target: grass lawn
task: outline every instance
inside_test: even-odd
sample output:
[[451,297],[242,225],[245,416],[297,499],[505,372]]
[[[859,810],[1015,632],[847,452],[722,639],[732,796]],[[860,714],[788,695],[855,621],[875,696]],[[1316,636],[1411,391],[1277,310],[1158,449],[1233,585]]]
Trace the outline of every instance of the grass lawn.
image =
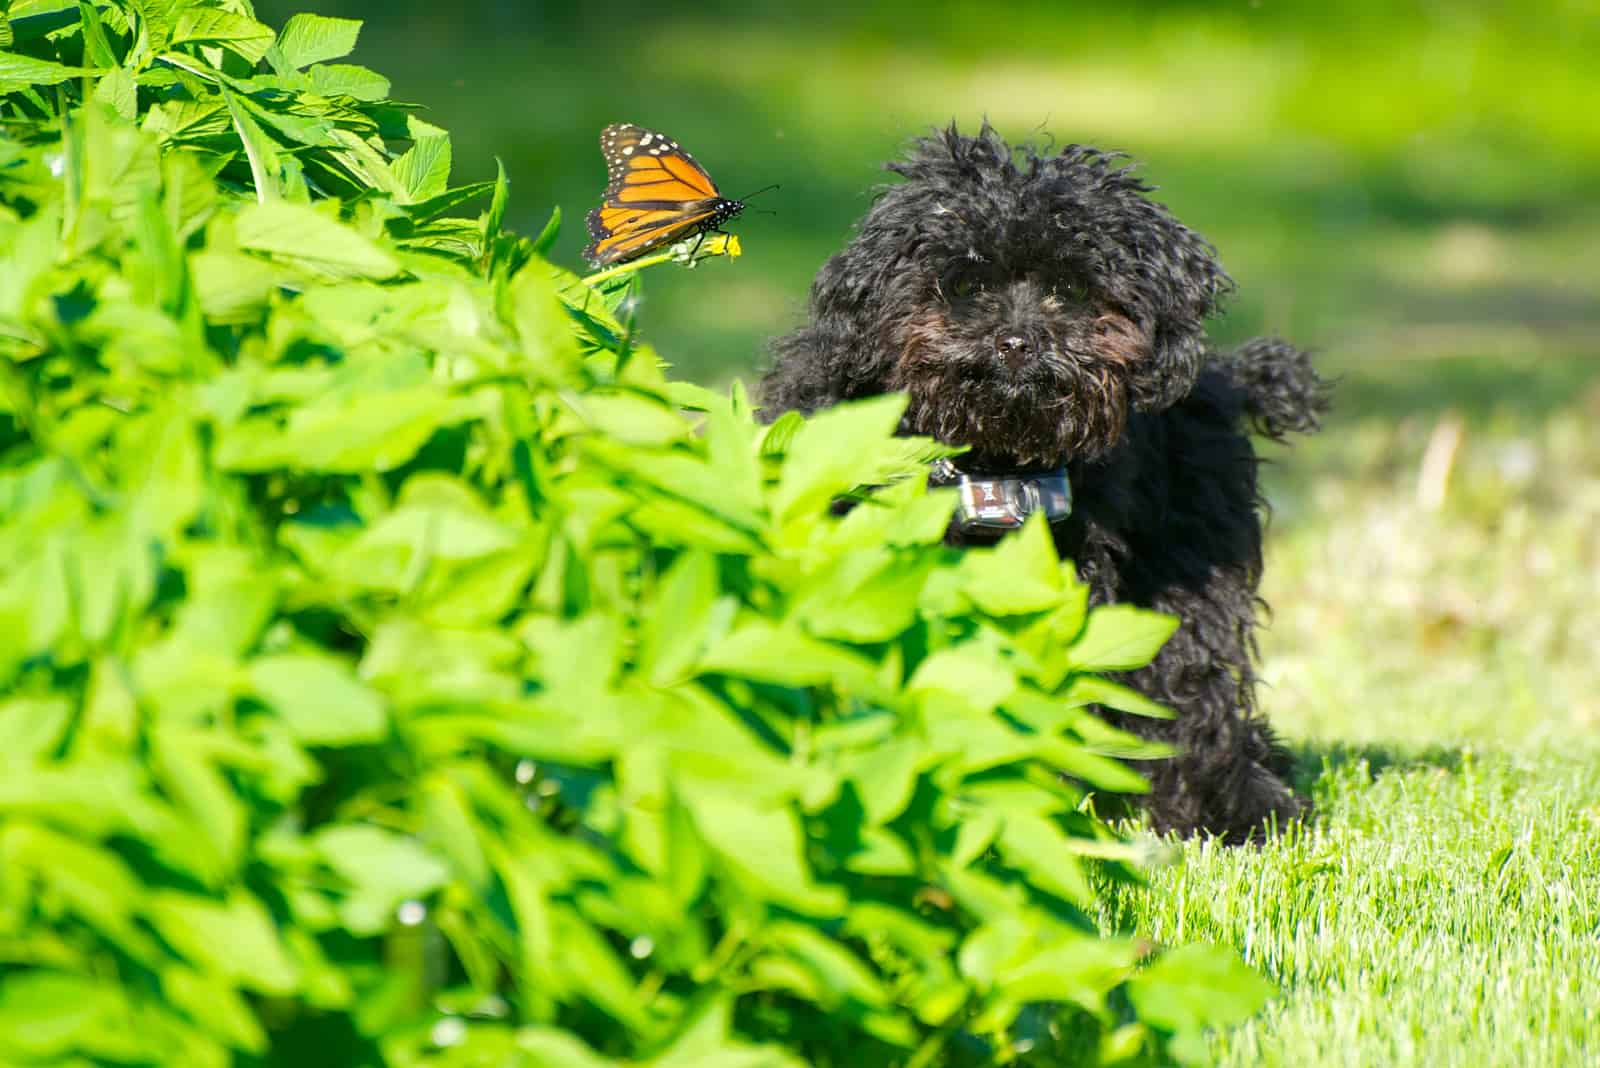
[[[1165,942],[1212,941],[1233,945],[1281,985],[1282,995],[1256,1020],[1214,1041],[1219,1062],[1228,1065],[1578,1066],[1600,1063],[1600,695],[1595,685],[1600,647],[1600,514],[1600,365],[1580,356],[1552,363],[1463,358],[1348,369],[1344,387],[1352,402],[1319,438],[1283,457],[1273,474],[1275,509],[1266,593],[1275,610],[1263,643],[1266,711],[1300,753],[1300,771],[1318,811],[1309,825],[1258,850],[1190,843],[1141,890],[1116,895],[1105,919]],[[1441,505],[1419,504],[1419,473],[1430,442],[1445,442],[1460,428],[1459,446]],[[1539,371],[1569,388],[1530,408],[1515,382]],[[1397,415],[1377,402],[1385,393],[1432,398]]]

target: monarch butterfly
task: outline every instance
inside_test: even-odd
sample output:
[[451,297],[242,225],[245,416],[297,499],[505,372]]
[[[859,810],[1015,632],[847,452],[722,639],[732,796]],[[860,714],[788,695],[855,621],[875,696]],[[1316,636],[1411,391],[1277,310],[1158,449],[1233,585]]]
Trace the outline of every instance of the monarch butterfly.
[[632,124],[622,123],[605,126],[599,141],[607,165],[609,182],[601,205],[586,216],[591,242],[583,253],[597,267],[618,263],[689,236],[714,230],[744,210],[745,201],[723,198],[708,174],[679,144],[664,135]]

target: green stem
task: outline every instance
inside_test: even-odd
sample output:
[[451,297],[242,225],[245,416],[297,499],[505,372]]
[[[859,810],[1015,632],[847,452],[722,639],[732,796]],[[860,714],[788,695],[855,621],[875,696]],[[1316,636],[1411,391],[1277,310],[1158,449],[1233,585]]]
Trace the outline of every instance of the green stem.
[[673,259],[675,255],[671,250],[617,265],[582,278],[581,283],[591,286],[611,278]]
[[740,254],[740,247],[736,237],[718,233],[711,241],[697,242],[696,255],[690,260],[686,251],[688,240],[681,241],[661,252],[614,266],[582,278],[581,283],[591,286],[614,277],[671,260],[679,260],[693,264],[704,258],[722,255],[736,256]]

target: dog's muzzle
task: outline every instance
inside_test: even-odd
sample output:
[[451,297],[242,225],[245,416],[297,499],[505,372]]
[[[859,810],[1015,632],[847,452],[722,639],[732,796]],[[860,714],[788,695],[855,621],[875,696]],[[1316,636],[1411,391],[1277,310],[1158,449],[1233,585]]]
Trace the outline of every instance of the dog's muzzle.
[[1046,471],[967,472],[959,469],[948,459],[936,461],[931,467],[929,485],[935,487],[955,486],[959,492],[955,517],[957,526],[963,533],[998,533],[1020,527],[1031,514],[1042,510],[1050,523],[1065,519],[1072,511],[1071,487],[1064,468]]

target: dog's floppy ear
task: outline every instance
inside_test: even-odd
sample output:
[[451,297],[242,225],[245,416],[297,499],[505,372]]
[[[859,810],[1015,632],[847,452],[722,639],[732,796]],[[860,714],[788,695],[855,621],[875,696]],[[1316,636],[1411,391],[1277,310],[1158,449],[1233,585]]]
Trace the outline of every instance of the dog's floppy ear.
[[1126,157],[1081,145],[1066,145],[1057,155],[1038,158],[1039,180],[1051,190],[1048,218],[1041,225],[1061,228],[1061,240],[1071,246],[1072,254],[1091,264],[1112,302],[1149,330],[1153,358],[1135,371],[1129,381],[1135,407],[1148,410],[1167,407],[1189,391],[1207,354],[1204,325],[1234,287],[1210,243],[1178,221],[1163,205],[1149,198],[1154,189],[1135,174]]
[[1146,223],[1156,240],[1141,243],[1152,288],[1148,303],[1153,323],[1152,338],[1155,358],[1149,375],[1136,376],[1131,383],[1136,407],[1162,410],[1189,392],[1208,354],[1204,323],[1233,291],[1234,283],[1218,261],[1215,249],[1206,240],[1177,221],[1161,205],[1145,201],[1152,212]]

